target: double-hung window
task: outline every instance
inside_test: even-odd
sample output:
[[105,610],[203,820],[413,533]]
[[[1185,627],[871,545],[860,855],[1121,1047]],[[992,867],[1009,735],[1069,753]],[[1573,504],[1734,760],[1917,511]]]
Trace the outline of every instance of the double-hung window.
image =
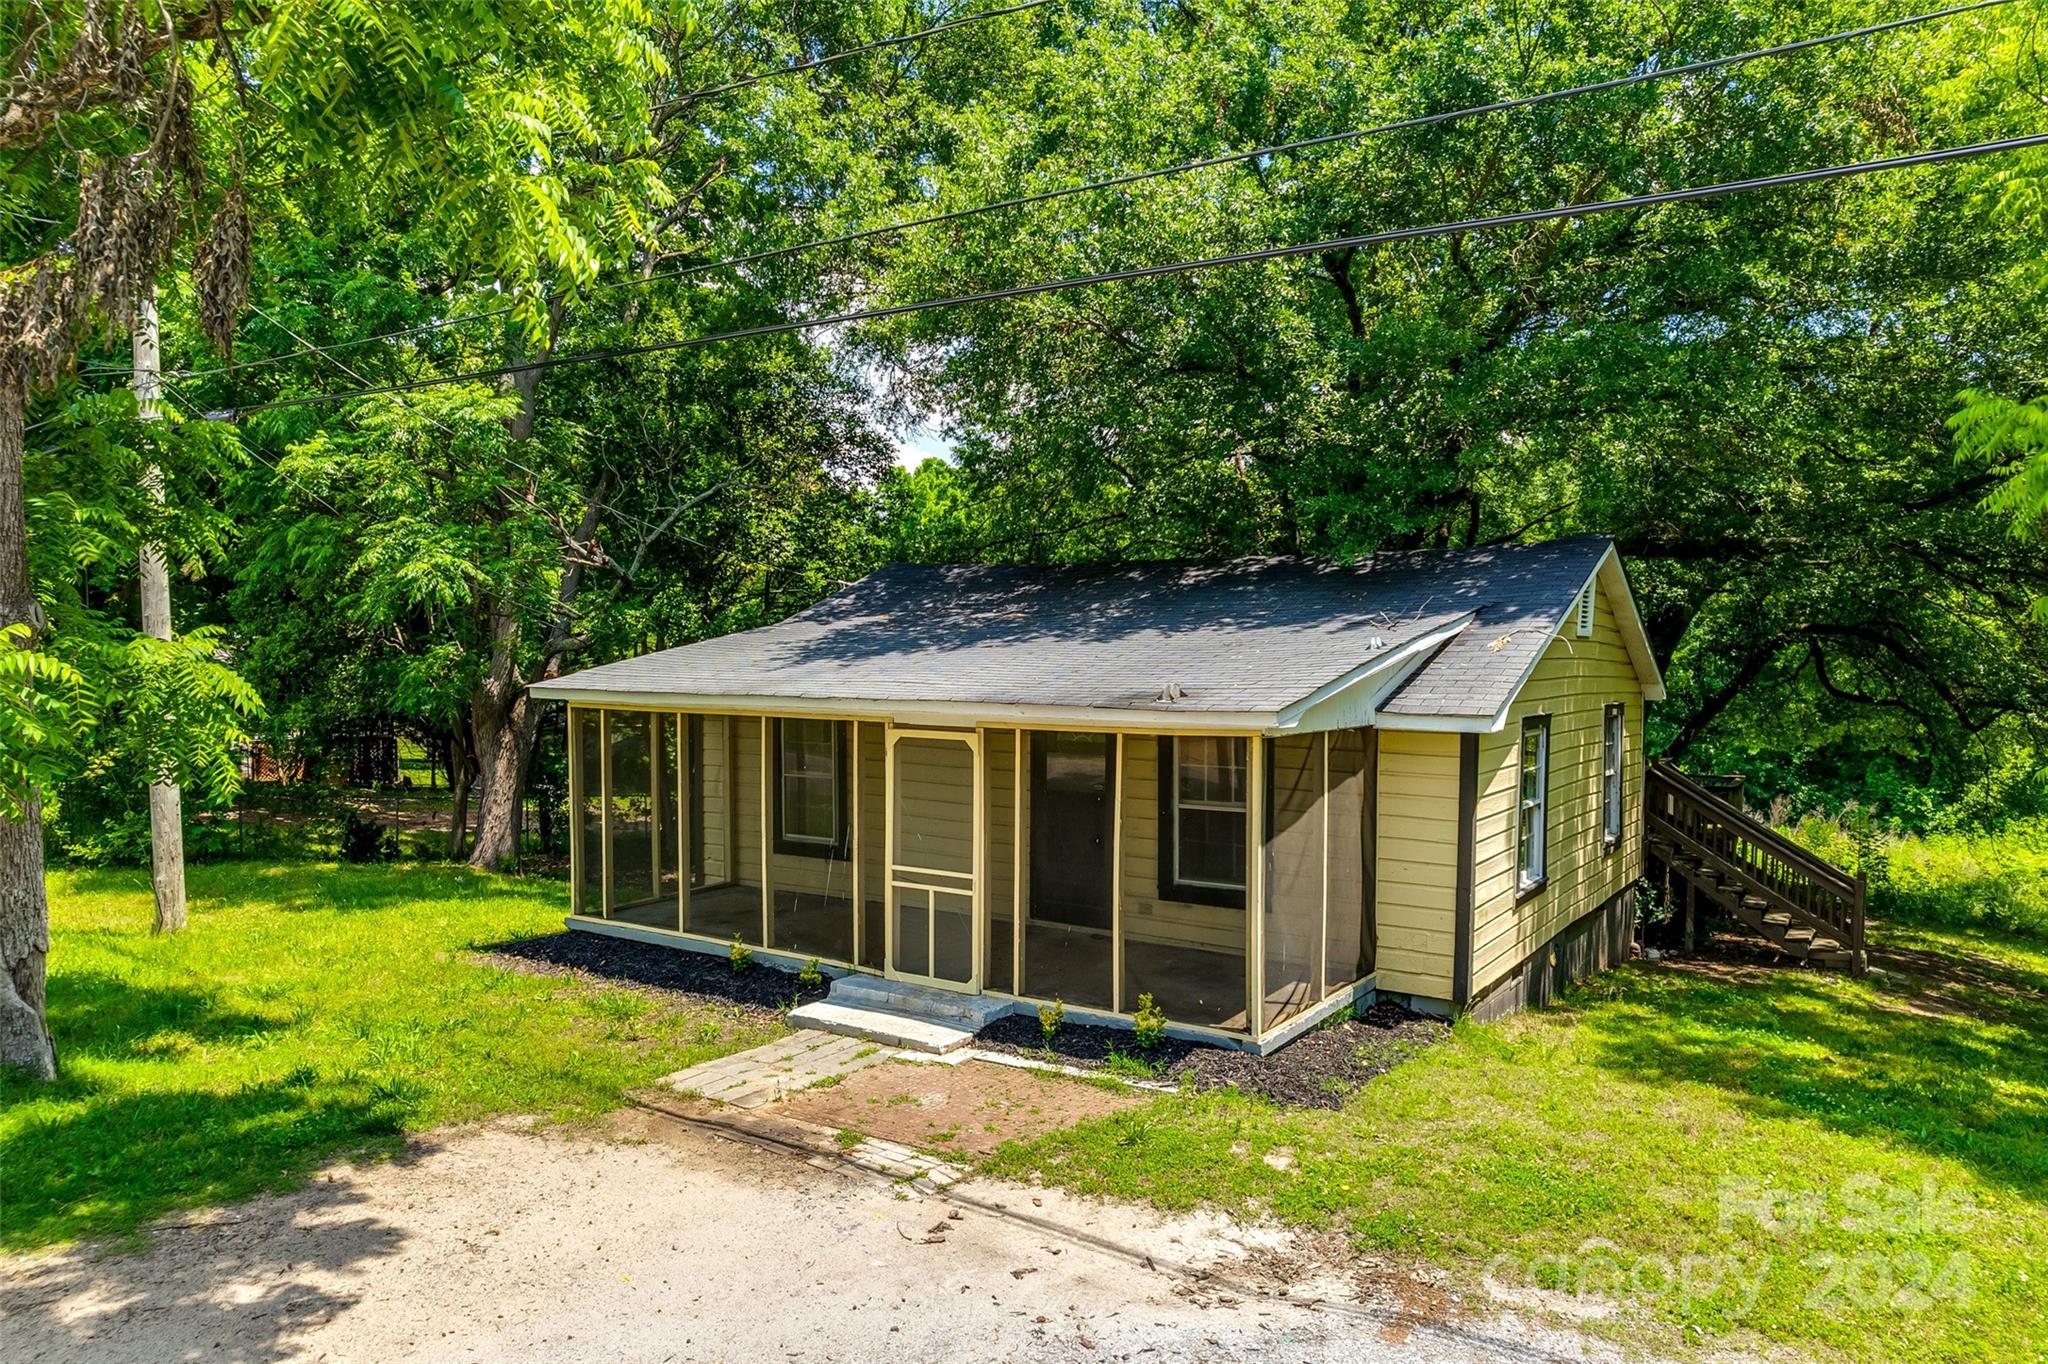
[[1625,709],[1623,703],[1609,703],[1603,711],[1602,786],[1602,826],[1604,842],[1610,850],[1618,844],[1622,833],[1623,805],[1623,753],[1625,733]]
[[1550,720],[1549,716],[1530,716],[1524,720],[1521,732],[1518,834],[1519,886],[1525,892],[1541,887],[1545,879],[1547,832],[1547,803]]
[[1161,892],[1166,898],[1242,906],[1246,882],[1247,852],[1247,740],[1233,737],[1179,736],[1168,741],[1173,755],[1167,771],[1168,819],[1171,848],[1171,874]]
[[775,722],[777,790],[777,840],[781,851],[829,855],[843,843],[843,791],[845,770],[841,748],[841,725],[836,721],[818,719],[780,719]]

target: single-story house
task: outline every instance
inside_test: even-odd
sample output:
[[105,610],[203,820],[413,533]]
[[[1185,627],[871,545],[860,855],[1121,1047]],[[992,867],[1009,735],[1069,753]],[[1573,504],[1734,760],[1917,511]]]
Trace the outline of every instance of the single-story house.
[[1432,1011],[1506,1012],[1624,951],[1642,859],[1643,707],[1663,690],[1620,560],[1606,538],[1586,536],[1538,544],[1378,555],[1356,565],[1281,558],[1085,567],[890,565],[781,623],[591,668],[533,689],[570,707],[573,927],[725,952],[735,938],[763,957],[1032,1002],[1061,1001],[1069,1018],[1130,1018],[1148,997],[1176,1031],[1269,1050],[1343,1006],[1386,995]]

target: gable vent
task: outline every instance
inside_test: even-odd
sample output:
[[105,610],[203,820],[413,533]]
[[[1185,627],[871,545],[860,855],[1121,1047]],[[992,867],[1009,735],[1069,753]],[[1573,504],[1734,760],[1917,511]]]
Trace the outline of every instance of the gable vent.
[[1576,608],[1576,632],[1578,637],[1584,638],[1592,636],[1595,610],[1595,584],[1588,582],[1579,597]]

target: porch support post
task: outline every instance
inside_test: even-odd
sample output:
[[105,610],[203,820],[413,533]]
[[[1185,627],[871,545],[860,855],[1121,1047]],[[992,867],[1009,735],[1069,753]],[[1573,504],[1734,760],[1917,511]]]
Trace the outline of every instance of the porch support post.
[[882,909],[884,916],[884,973],[888,974],[896,969],[895,953],[896,913],[897,818],[894,785],[894,748],[898,738],[892,725],[884,729],[884,807],[885,861],[883,870]]
[[1110,876],[1113,946],[1112,951],[1112,1011],[1119,1014],[1127,1012],[1124,997],[1124,954],[1122,853],[1124,829],[1124,777],[1125,736],[1120,730],[1114,737],[1113,798],[1113,819]]
[[774,817],[770,779],[772,728],[770,717],[764,714],[759,721],[760,730],[759,759],[761,888],[761,931],[758,943],[765,947],[772,945],[773,882],[772,861],[773,842],[772,831]]
[[600,711],[600,762],[601,900],[603,917],[610,918],[616,900],[613,883],[612,810],[611,711]]
[[1263,1032],[1264,972],[1264,910],[1266,890],[1267,836],[1265,814],[1266,755],[1264,735],[1254,734],[1247,741],[1247,813],[1246,924],[1247,952],[1246,973],[1248,998],[1247,1029],[1255,1041]]
[[852,964],[859,966],[862,962],[864,919],[865,910],[863,886],[861,826],[861,722],[857,719],[850,722],[849,793],[849,853],[851,858],[850,891],[852,899],[852,923],[853,933]]
[[1021,727],[1013,730],[1013,775],[1012,888],[1013,894],[1012,917],[1012,975],[1010,983],[1010,994],[1021,994],[1024,943],[1023,842],[1024,822],[1022,816],[1024,794],[1025,732]]
[[581,765],[581,710],[571,705],[567,713],[568,726],[566,747],[568,767],[569,819],[571,837],[570,860],[572,914],[585,913],[584,896],[583,844],[585,836]]
[[[971,746],[973,811],[972,818],[970,920],[970,975],[978,993],[982,981],[985,953],[987,910],[987,800],[986,785],[987,749],[984,732],[976,729]],[[935,921],[927,933],[932,956],[931,975],[936,977],[937,930]]]
[[672,717],[675,733],[675,799],[677,834],[678,910],[677,929],[686,932],[689,924],[689,904],[691,892],[692,839],[694,835],[691,816],[693,805],[689,777],[691,766],[690,742],[691,728],[688,716],[678,713]]

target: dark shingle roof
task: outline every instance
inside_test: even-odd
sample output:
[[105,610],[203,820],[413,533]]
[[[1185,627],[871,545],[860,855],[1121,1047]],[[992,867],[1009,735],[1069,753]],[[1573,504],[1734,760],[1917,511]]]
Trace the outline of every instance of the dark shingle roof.
[[1535,545],[1381,555],[1355,566],[1279,557],[1216,563],[1145,563],[1096,568],[892,565],[778,624],[589,669],[536,689],[543,696],[595,699],[603,695],[733,696],[907,705],[919,702],[1272,714],[1380,656],[1470,618],[1474,620],[1397,697],[1409,714],[1425,702],[1444,714],[1491,714],[1513,690],[1609,547],[1603,537],[1581,537]]

